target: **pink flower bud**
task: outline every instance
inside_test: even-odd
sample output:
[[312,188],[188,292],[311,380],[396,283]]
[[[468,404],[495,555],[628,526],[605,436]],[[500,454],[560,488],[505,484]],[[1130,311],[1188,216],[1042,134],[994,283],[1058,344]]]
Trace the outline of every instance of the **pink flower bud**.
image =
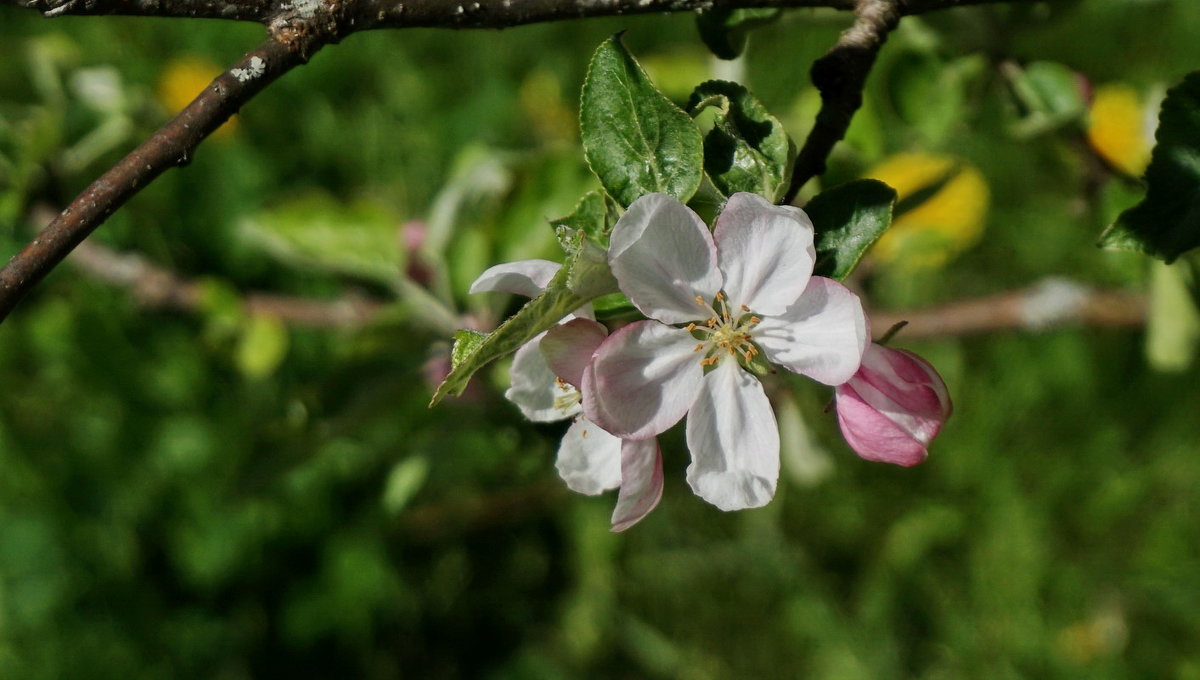
[[917,465],[927,457],[927,448],[952,412],[952,404],[946,386],[934,368],[915,354],[872,343],[865,353],[860,369],[849,381],[836,387],[836,400],[839,425],[844,438],[853,450],[863,459],[907,466]]

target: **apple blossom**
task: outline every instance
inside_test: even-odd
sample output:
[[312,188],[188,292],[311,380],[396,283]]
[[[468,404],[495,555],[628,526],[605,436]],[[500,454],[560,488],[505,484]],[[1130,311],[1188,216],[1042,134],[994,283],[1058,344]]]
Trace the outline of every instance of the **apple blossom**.
[[846,441],[859,456],[868,460],[911,466],[922,462],[927,456],[927,447],[952,412],[952,404],[946,386],[934,368],[920,357],[908,351],[893,349],[874,343],[866,350],[861,367],[849,381],[835,388],[839,426]]
[[[556,469],[568,488],[591,496],[619,487],[618,501],[612,517],[612,531],[623,531],[639,521],[657,505],[662,491],[661,453],[655,439],[623,440],[606,432],[581,414],[579,387],[582,374],[594,351],[608,335],[604,326],[590,319],[590,304],[578,310],[559,326],[536,336],[515,352],[510,372],[511,384],[505,395],[533,422],[549,422],[573,418],[557,452]],[[526,260],[490,267],[471,285],[470,293],[498,291],[533,297],[543,292],[561,265],[545,260]]]
[[867,344],[867,323],[857,296],[836,281],[812,275],[815,258],[813,226],[803,211],[795,207],[774,205],[751,193],[731,195],[712,232],[691,209],[665,194],[648,194],[636,200],[613,228],[608,261],[621,290],[649,320],[632,323],[607,338],[595,352],[582,377],[583,407],[588,418],[619,437],[636,440],[654,437],[687,415],[686,439],[693,459],[687,471],[688,483],[698,495],[725,511],[762,506],[774,496],[779,470],[779,438],[777,425],[762,385],[748,369],[762,358],[831,386],[847,382],[857,371]]

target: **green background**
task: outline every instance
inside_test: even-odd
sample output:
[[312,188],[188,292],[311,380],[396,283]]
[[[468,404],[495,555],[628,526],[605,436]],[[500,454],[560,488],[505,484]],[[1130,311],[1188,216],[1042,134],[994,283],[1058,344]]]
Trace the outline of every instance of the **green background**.
[[[895,343],[922,353],[946,376],[957,409],[923,465],[910,470],[862,462],[839,440],[826,389],[800,380],[773,385],[777,405],[791,394],[814,440],[786,456],[778,497],[768,508],[725,515],[693,496],[682,479],[688,456],[677,430],[664,437],[666,486],[660,507],[627,534],[607,532],[614,498],[573,496],[556,478],[552,456],[565,425],[532,426],[503,398],[504,366],[478,374],[473,390],[430,411],[425,365],[447,349],[418,304],[399,304],[371,328],[322,330],[247,319],[235,291],[270,291],[310,297],[396,294],[370,271],[324,266],[343,247],[337,224],[386,234],[415,219],[447,226],[446,266],[433,273],[454,314],[492,324],[516,302],[464,295],[470,280],[491,263],[557,253],[546,219],[564,214],[591,187],[576,135],[577,97],[591,51],[615,30],[676,102],[715,71],[688,15],[538,25],[496,32],[411,31],[362,33],[325,50],[249,103],[231,134],[205,143],[186,167],[170,171],[101,226],[95,240],[206,282],[203,304],[191,311],[141,309],[133,295],[64,264],[0,328],[0,678],[313,678],[1200,678],[1200,403],[1196,369],[1161,374],[1145,360],[1142,331],[1081,328]],[[831,164],[830,182],[853,178],[890,152],[950,151],[981,169],[993,194],[984,241],[940,269],[877,273],[858,282],[877,307],[925,306],[1025,286],[1052,274],[1094,285],[1144,289],[1146,258],[1094,249],[1098,233],[1139,194],[1091,171],[1072,123],[1018,139],[1011,132],[1020,114],[999,64],[1056,60],[1097,84],[1120,80],[1148,93],[1200,66],[1200,15],[1190,1],[1097,0],[956,11],[907,20],[886,45],[869,85],[868,108]],[[0,15],[0,243],[15,254],[47,206],[61,206],[167,117],[154,92],[171,60],[193,56],[228,65],[262,39],[261,27],[220,22],[102,17],[46,20],[6,5]],[[849,22],[834,12],[795,11],[752,35],[742,81],[802,140],[808,68]],[[306,258],[266,251],[253,233],[324,224]],[[89,104],[72,83],[103,66],[120,75],[119,113]],[[126,122],[94,159],[72,163],[71,149],[114,115]],[[920,87],[930,78],[949,77],[952,86]]]

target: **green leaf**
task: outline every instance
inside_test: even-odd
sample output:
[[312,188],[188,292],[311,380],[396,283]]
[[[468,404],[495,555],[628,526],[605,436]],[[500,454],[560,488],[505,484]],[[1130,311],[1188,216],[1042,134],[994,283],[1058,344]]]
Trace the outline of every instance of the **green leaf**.
[[1169,91],[1162,105],[1156,136],[1156,144],[1145,177],[1147,192],[1145,198],[1137,205],[1121,214],[1101,236],[1099,245],[1103,247],[1139,251],[1170,263],[1187,250],[1200,246],[1200,70],[1187,75],[1183,82]]
[[697,13],[696,20],[698,32],[702,40],[717,57],[728,60],[737,58],[744,50],[748,40],[749,30],[774,22],[782,15],[782,9],[717,9]]
[[755,193],[775,202],[786,191],[796,148],[777,118],[771,115],[757,98],[741,85],[724,81],[708,81],[698,86],[689,99],[688,112],[694,116],[711,106],[716,110],[714,125],[704,138],[704,168],[716,187],[727,195],[741,191]]
[[611,231],[619,216],[619,208],[611,198],[599,191],[589,191],[582,197],[572,213],[564,217],[550,220],[560,244],[569,252],[577,244],[578,234],[582,233],[586,239],[603,248],[607,248]]
[[804,208],[814,224],[816,235],[815,245],[817,257],[814,274],[842,281],[854,269],[866,251],[884,232],[890,224],[897,194],[891,187],[877,180],[864,179],[846,183],[823,192],[814,198]]
[[662,192],[686,202],[699,187],[702,171],[702,142],[700,133],[689,116],[655,88],[637,62],[621,43],[618,35],[604,42],[593,55],[583,87],[580,114],[581,132],[586,160],[608,193],[624,207],[646,193]]
[[1200,339],[1200,312],[1190,290],[1194,287],[1193,272],[1188,262],[1184,260],[1173,265],[1154,262],[1151,269],[1145,347],[1147,362],[1158,371],[1176,373],[1186,371],[1193,362]]
[[1082,120],[1087,108],[1078,74],[1067,66],[1054,62],[1041,61],[1029,63],[1024,68],[1010,63],[1002,66],[1002,71],[1009,81],[1016,99],[1022,110],[1022,119],[1011,128],[1015,136],[1025,138],[1047,132],[1070,123],[1076,123]]
[[577,243],[572,244],[572,254],[541,295],[533,299],[491,333],[484,334],[468,330],[457,331],[452,352],[452,365],[450,373],[434,393],[430,406],[434,406],[446,396],[461,394],[473,374],[489,362],[512,352],[541,332],[550,328],[585,303],[593,299],[617,291],[616,284],[608,267],[604,251],[579,235]]
[[403,270],[403,260],[397,231],[398,219],[382,206],[363,202],[343,205],[325,194],[314,193],[294,200],[245,220],[242,225],[242,231],[248,241],[283,261],[296,266],[317,268],[332,272],[378,281],[392,287]]

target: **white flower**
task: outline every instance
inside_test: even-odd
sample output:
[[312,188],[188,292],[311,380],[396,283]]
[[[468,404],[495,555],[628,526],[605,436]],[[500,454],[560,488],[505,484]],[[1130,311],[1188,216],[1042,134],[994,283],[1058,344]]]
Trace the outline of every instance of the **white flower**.
[[687,471],[688,482],[698,495],[725,511],[762,506],[774,496],[779,470],[779,436],[775,419],[761,383],[744,367],[761,354],[773,363],[831,386],[844,383],[857,372],[868,341],[866,320],[858,297],[831,279],[811,276],[815,259],[813,226],[801,209],[774,205],[752,193],[733,194],[711,233],[697,215],[676,199],[662,194],[647,194],[634,202],[613,229],[608,261],[623,293],[651,320],[630,324],[612,335],[596,350],[582,377],[583,404],[587,417],[615,435],[636,440],[656,436],[688,414],[686,437],[693,460]]
[[[581,414],[579,385],[583,371],[595,350],[607,336],[607,329],[591,319],[590,305],[584,305],[556,328],[536,336],[516,351],[510,371],[511,384],[505,395],[533,422],[550,422],[575,417],[558,448],[556,467],[560,476],[572,491],[592,495],[619,487],[618,501],[612,517],[612,530],[621,532],[639,521],[655,507],[661,497],[663,479],[660,450],[655,439],[623,440],[608,433]],[[498,265],[488,269],[471,285],[470,292],[507,292],[532,298],[541,293],[559,269],[559,264],[544,260],[527,260]]]

